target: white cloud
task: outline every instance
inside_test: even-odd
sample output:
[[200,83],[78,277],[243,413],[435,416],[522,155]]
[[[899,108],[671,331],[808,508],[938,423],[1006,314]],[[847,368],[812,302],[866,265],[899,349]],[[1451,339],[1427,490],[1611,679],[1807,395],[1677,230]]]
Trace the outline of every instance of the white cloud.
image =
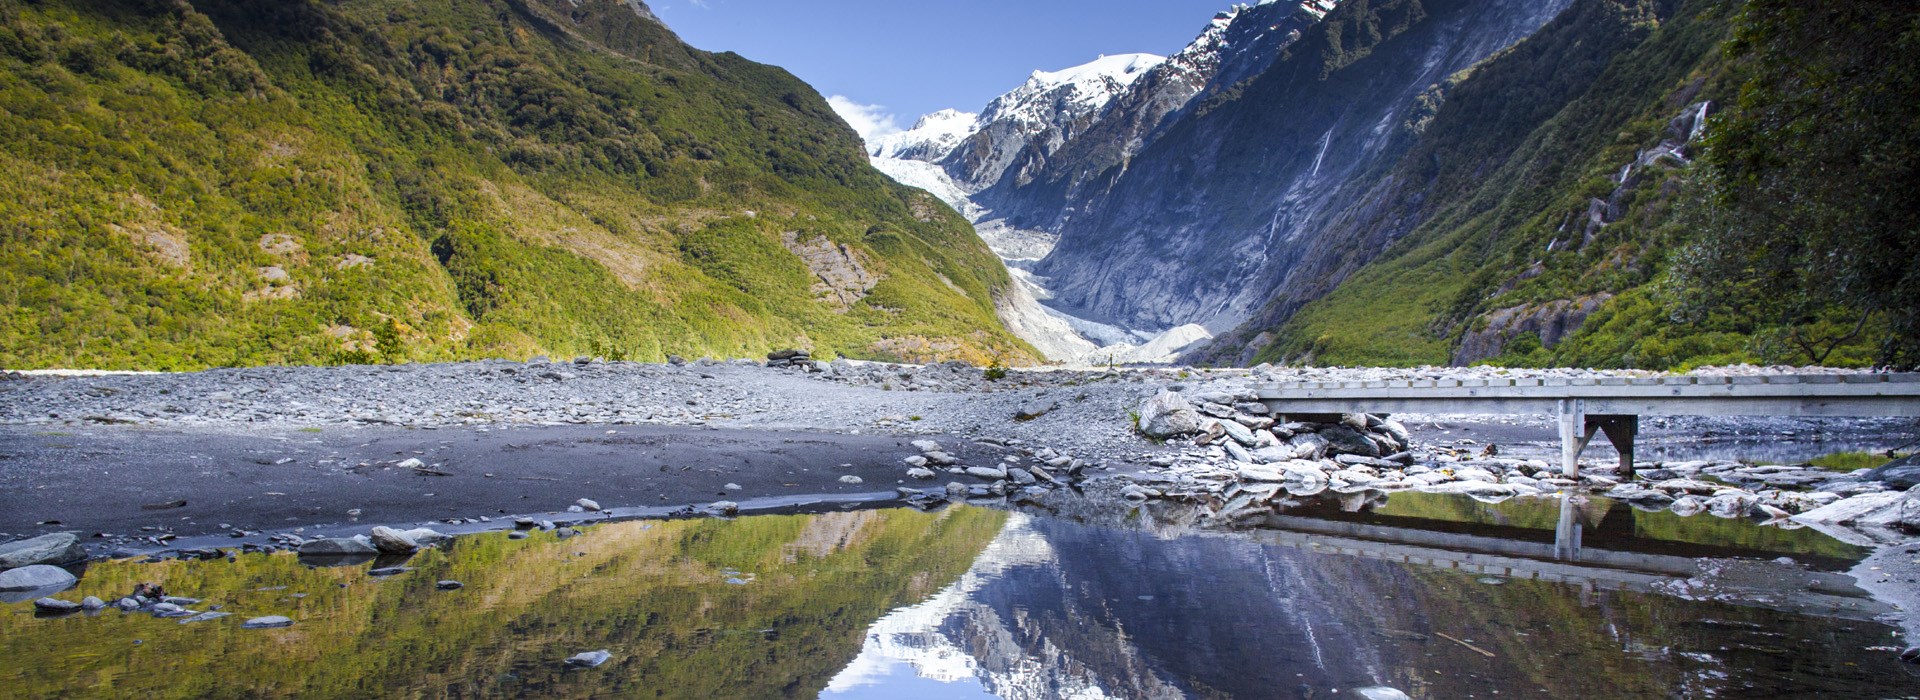
[[866,141],[871,143],[874,139],[901,131],[894,115],[886,110],[885,106],[861,104],[841,95],[832,95],[827,98],[830,106],[844,120]]

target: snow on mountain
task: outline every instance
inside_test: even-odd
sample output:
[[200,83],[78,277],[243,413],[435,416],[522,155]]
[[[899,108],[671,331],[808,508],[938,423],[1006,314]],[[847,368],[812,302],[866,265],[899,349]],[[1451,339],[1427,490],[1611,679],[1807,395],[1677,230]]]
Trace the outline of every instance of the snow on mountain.
[[879,137],[867,144],[870,156],[877,158],[892,158],[933,162],[942,159],[964,140],[978,130],[979,115],[952,109],[945,109],[922,116],[910,129]]

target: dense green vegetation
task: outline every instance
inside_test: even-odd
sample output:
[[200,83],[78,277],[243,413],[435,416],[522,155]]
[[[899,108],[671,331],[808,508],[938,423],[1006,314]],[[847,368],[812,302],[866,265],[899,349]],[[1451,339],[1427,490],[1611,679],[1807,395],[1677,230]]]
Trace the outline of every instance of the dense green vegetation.
[[[866,165],[857,137],[811,88],[779,69],[692,49],[622,0],[372,0],[253,3],[228,0],[0,0],[0,250],[0,365],[175,369],[251,364],[392,361],[586,354],[657,360],[668,354],[738,356],[798,345],[822,356],[1025,361],[1034,355],[994,317],[992,296],[1009,278],[962,218],[924,193],[896,185]],[[816,289],[817,274],[782,244],[787,231],[838,243],[878,284],[854,304],[833,304]]]
[[[1499,337],[1491,363],[1510,365],[1672,368],[1740,362],[1849,365],[1902,364],[1915,292],[1911,198],[1889,193],[1913,188],[1916,89],[1912,69],[1877,63],[1873,56],[1910,56],[1920,11],[1883,2],[1800,4],[1762,0],[1579,0],[1534,37],[1429,92],[1441,105],[1417,124],[1421,139],[1389,176],[1424,185],[1420,225],[1331,292],[1271,329],[1257,361],[1404,365],[1449,363],[1475,333]],[[1578,326],[1576,332],[1549,347],[1536,330],[1512,326],[1490,328],[1497,312]],[[1681,121],[1702,101],[1710,106],[1704,144]],[[1547,305],[1583,301],[1598,306],[1581,324]],[[1608,209],[1606,225],[1587,236],[1587,219],[1596,203]],[[1754,203],[1780,203],[1792,218]],[[1656,155],[1681,143],[1683,157]]]
[[[564,541],[544,532],[522,541],[494,533],[463,537],[448,548],[423,552],[406,563],[415,570],[385,580],[367,576],[368,564],[336,568],[309,568],[291,554],[245,554],[233,562],[99,562],[65,598],[121,596],[143,580],[233,611],[236,617],[190,624],[109,610],[100,615],[49,619],[10,614],[0,618],[0,648],[13,660],[0,674],[10,697],[562,697],[813,697],[860,651],[867,627],[891,609],[921,601],[959,577],[1000,530],[1007,514],[989,509],[958,508],[933,514],[904,509],[810,515],[609,524]],[[567,672],[559,662],[574,653],[607,648],[614,658],[591,673]],[[277,630],[242,630],[247,615],[292,616],[295,626]],[[439,579],[463,581],[459,591],[435,591]]]

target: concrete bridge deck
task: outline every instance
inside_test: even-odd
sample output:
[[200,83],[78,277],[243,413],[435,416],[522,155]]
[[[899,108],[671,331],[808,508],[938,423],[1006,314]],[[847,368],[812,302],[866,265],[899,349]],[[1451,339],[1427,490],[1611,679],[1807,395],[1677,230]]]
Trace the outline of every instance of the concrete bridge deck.
[[1604,432],[1622,456],[1622,467],[1631,475],[1633,446],[1640,416],[1723,416],[1920,417],[1920,373],[1878,373],[1874,374],[1793,374],[1738,376],[1681,376],[1634,378],[1479,379],[1268,383],[1255,386],[1256,396],[1277,415],[1310,416],[1349,413],[1507,414],[1545,414],[1557,417],[1562,446],[1563,472],[1577,476],[1578,455],[1597,432]]

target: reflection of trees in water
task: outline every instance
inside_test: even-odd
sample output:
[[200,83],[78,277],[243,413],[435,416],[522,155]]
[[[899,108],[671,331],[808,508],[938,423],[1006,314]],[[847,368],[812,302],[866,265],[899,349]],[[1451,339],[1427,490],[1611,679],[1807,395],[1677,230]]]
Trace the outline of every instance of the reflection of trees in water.
[[[911,511],[607,524],[564,542],[544,533],[516,542],[499,533],[460,538],[448,551],[427,550],[408,563],[416,570],[387,580],[369,580],[363,567],[312,570],[289,555],[244,555],[236,562],[103,563],[92,566],[78,588],[61,597],[118,596],[146,579],[237,613],[235,618],[191,625],[110,611],[93,618],[36,619],[21,615],[0,615],[0,654],[9,660],[0,681],[11,692],[52,697],[323,697],[529,695],[547,696],[812,697],[859,650],[863,629],[887,610],[925,597],[959,576],[1003,524],[1004,512],[958,508],[938,515]],[[610,648],[614,660],[590,672],[563,672],[558,661],[576,652]],[[300,622],[285,630],[241,630],[235,620],[258,614],[290,614]],[[754,575],[748,585],[726,585],[729,570]],[[438,578],[465,582],[461,591],[434,591]]]
[[1887,628],[1658,595],[1588,590],[1538,581],[1507,580],[1496,585],[1456,570],[1261,545],[1233,536],[1199,535],[1169,539],[1142,532],[1037,519],[1032,526],[1058,555],[1051,565],[1012,567],[971,596],[978,605],[947,621],[944,631],[975,655],[986,673],[1040,660],[1067,665],[1117,696],[1152,697],[1181,694],[1268,697],[1384,683],[1421,697],[1460,697],[1499,689],[1524,696],[1636,697],[1704,694],[1850,695],[1899,687],[1901,667],[1888,654],[1862,659],[1862,648],[1885,641]]

